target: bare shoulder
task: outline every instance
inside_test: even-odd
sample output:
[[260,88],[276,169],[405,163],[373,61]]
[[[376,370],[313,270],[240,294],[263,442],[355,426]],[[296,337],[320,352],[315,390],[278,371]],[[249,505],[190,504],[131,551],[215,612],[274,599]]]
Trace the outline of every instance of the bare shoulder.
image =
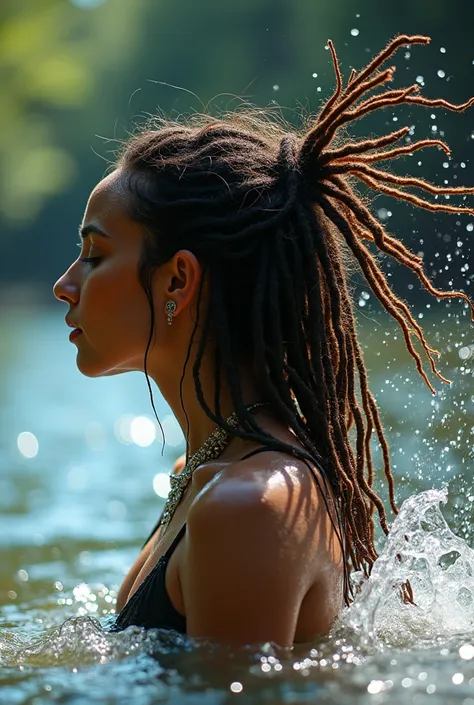
[[292,644],[300,607],[305,596],[314,584],[317,571],[325,572],[332,561],[328,548],[331,529],[321,493],[306,464],[277,452],[268,452],[227,466],[216,474],[197,495],[188,511],[184,558],[180,574],[189,634],[242,642],[273,640],[280,644]]
[[228,465],[214,476],[197,495],[190,509],[188,521],[218,520],[221,514],[223,521],[231,512],[234,522],[240,513],[244,513],[246,523],[253,516],[267,522],[289,519],[293,523],[296,515],[306,522],[312,517],[316,517],[329,499],[320,471],[315,467],[309,467],[302,459],[292,458],[277,451],[268,451]]
[[337,541],[328,509],[331,504],[331,497],[324,487],[324,481],[316,468],[309,469],[304,461],[282,454],[276,450],[256,455],[246,460],[230,464],[218,473],[206,484],[193,501],[187,516],[188,544],[195,551],[207,550],[217,554],[221,552],[228,555],[231,546],[236,553],[244,551],[251,565],[250,555],[254,553],[256,562],[261,561],[261,554],[265,553],[265,559],[281,561],[284,556],[290,561],[301,577],[306,577],[310,583],[314,577],[314,559],[318,556],[325,560],[330,554],[333,559]]

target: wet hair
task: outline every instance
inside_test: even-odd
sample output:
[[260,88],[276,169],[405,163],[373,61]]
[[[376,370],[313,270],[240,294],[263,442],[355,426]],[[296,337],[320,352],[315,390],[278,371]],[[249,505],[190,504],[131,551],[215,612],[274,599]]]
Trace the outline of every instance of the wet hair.
[[[435,392],[414,341],[418,341],[435,376],[444,381],[436,366],[434,351],[406,303],[394,293],[376,259],[377,250],[410,269],[434,298],[462,298],[474,313],[474,307],[465,292],[437,290],[424,273],[422,259],[386,231],[354,189],[354,177],[375,191],[432,211],[473,214],[473,209],[413,194],[412,188],[436,196],[474,194],[474,188],[435,186],[420,178],[397,176],[374,165],[433,146],[449,154],[449,147],[437,138],[411,142],[408,126],[376,139],[341,140],[340,129],[374,111],[406,104],[462,111],[473,104],[474,98],[460,105],[420,96],[418,83],[402,89],[387,89],[396,69],[381,67],[401,45],[429,43],[427,36],[398,36],[361,71],[352,71],[345,85],[332,42],[328,42],[336,75],[336,90],[306,130],[289,132],[264,111],[237,112],[216,118],[202,115],[178,122],[160,121],[130,138],[116,164],[129,179],[131,217],[145,227],[145,242],[138,274],[151,306],[150,349],[155,323],[151,285],[154,270],[183,248],[193,251],[204,271],[198,297],[196,322],[187,356],[198,332],[193,373],[197,398],[210,419],[226,429],[218,400],[223,378],[228,386],[241,426],[229,432],[311,460],[334,493],[338,514],[338,534],[345,550],[345,596],[349,595],[348,573],[351,566],[368,574],[375,558],[373,515],[376,508],[383,532],[388,532],[385,505],[373,488],[374,472],[371,443],[374,434],[380,444],[391,509],[397,513],[388,446],[377,405],[369,386],[348,285],[346,259],[351,255],[383,308],[398,323],[409,352],[428,387]],[[293,431],[304,451],[268,437],[247,407],[239,382],[243,363],[251,363],[263,397],[278,419]],[[215,399],[205,399],[199,375],[203,358],[210,349],[215,363]],[[207,288],[206,307],[202,306],[204,281]]]

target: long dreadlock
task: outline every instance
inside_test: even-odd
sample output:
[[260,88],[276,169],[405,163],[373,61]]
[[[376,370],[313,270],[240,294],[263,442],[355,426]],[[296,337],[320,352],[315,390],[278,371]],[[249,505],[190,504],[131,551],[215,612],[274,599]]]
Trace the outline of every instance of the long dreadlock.
[[[388,532],[385,506],[373,488],[374,470],[370,444],[374,431],[381,447],[390,505],[397,512],[388,446],[376,401],[370,391],[345,273],[344,249],[352,253],[374,295],[401,329],[408,350],[430,391],[435,392],[413,340],[419,341],[435,376],[446,382],[436,366],[437,351],[431,348],[407,304],[394,293],[367,244],[414,271],[426,291],[438,298],[460,298],[466,302],[474,317],[474,306],[463,291],[438,291],[426,276],[421,259],[380,224],[351,186],[354,177],[376,191],[432,211],[474,214],[472,208],[430,201],[405,189],[415,188],[436,196],[474,194],[474,188],[435,186],[419,178],[397,176],[372,165],[434,146],[450,154],[449,146],[435,138],[394,146],[403,138],[408,139],[408,126],[376,139],[333,144],[340,128],[374,111],[403,104],[440,107],[459,112],[473,105],[474,98],[461,105],[419,96],[419,84],[392,91],[384,88],[392,79],[396,68],[380,69],[399,47],[409,44],[428,44],[427,36],[397,36],[360,72],[353,70],[345,86],[334,47],[329,40],[337,87],[306,134],[285,133],[279,125],[256,116],[235,114],[217,119],[201,115],[185,124],[164,122],[131,138],[117,164],[129,178],[132,218],[144,224],[147,232],[139,275],[152,307],[150,289],[151,273],[181,248],[191,249],[202,264],[210,295],[205,312],[201,312],[201,286],[196,324],[189,347],[200,332],[193,372],[197,397],[206,414],[223,428],[227,428],[218,403],[222,380],[226,379],[241,426],[229,433],[268,444],[314,461],[336,495],[341,532],[346,550],[346,599],[349,564],[368,573],[375,559],[373,513],[376,508],[383,531]],[[305,450],[301,451],[267,436],[247,409],[240,384],[240,365],[250,361],[261,384],[261,391],[282,423],[291,428]],[[202,359],[211,346],[215,362],[216,392],[212,402],[204,398],[200,377]],[[153,338],[154,313],[145,360]],[[351,444],[349,430],[355,427],[355,448]],[[383,91],[366,97],[375,88]]]

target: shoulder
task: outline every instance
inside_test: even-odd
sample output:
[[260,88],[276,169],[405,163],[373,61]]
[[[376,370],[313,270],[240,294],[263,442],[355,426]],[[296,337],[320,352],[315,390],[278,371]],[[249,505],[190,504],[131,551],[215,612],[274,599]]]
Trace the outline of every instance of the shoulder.
[[180,575],[190,635],[253,641],[272,639],[281,644],[290,643],[301,603],[315,579],[315,558],[323,561],[322,538],[327,536],[326,511],[314,479],[306,480],[311,471],[302,463],[272,452],[263,454],[266,458],[257,456],[229,465],[217,474],[198,494],[188,512],[185,550]]
[[323,484],[318,471],[314,468],[314,475],[305,463],[301,460],[287,456],[275,450],[255,455],[245,460],[228,464],[220,471],[201,489],[190,508],[187,524],[204,528],[206,523],[227,522],[231,515],[233,523],[242,515],[247,525],[251,519],[259,524],[279,522],[292,516],[299,505],[299,513],[303,509],[300,505],[301,500],[305,499],[303,515],[307,521],[310,515],[316,513],[324,502],[317,486]]
[[271,569],[271,562],[285,560],[297,569],[301,584],[312,581],[314,577],[314,560],[318,555],[322,558],[326,548],[325,542],[332,532],[332,522],[327,510],[330,498],[323,488],[325,484],[315,468],[313,473],[302,460],[286,456],[276,450],[256,455],[246,460],[229,464],[216,474],[199,492],[190,507],[187,518],[187,543],[190,550],[204,559],[204,554],[209,553],[210,557],[222,555],[228,557],[232,554],[237,562],[237,555],[245,562],[244,571],[251,570],[254,563]]

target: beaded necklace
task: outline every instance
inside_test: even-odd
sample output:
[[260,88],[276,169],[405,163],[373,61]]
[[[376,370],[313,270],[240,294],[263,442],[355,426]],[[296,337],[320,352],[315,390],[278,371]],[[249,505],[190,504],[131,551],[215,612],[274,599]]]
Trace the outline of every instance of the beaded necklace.
[[[216,427],[206,440],[194,454],[190,457],[182,471],[178,474],[170,474],[170,491],[167,498],[160,522],[160,527],[166,528],[170,522],[196,469],[205,462],[212,460],[217,459],[227,445],[230,439],[229,434],[224,428]],[[226,419],[225,423],[232,428],[238,427],[240,423],[236,413],[234,412]],[[261,402],[247,407],[248,412],[266,405]]]

